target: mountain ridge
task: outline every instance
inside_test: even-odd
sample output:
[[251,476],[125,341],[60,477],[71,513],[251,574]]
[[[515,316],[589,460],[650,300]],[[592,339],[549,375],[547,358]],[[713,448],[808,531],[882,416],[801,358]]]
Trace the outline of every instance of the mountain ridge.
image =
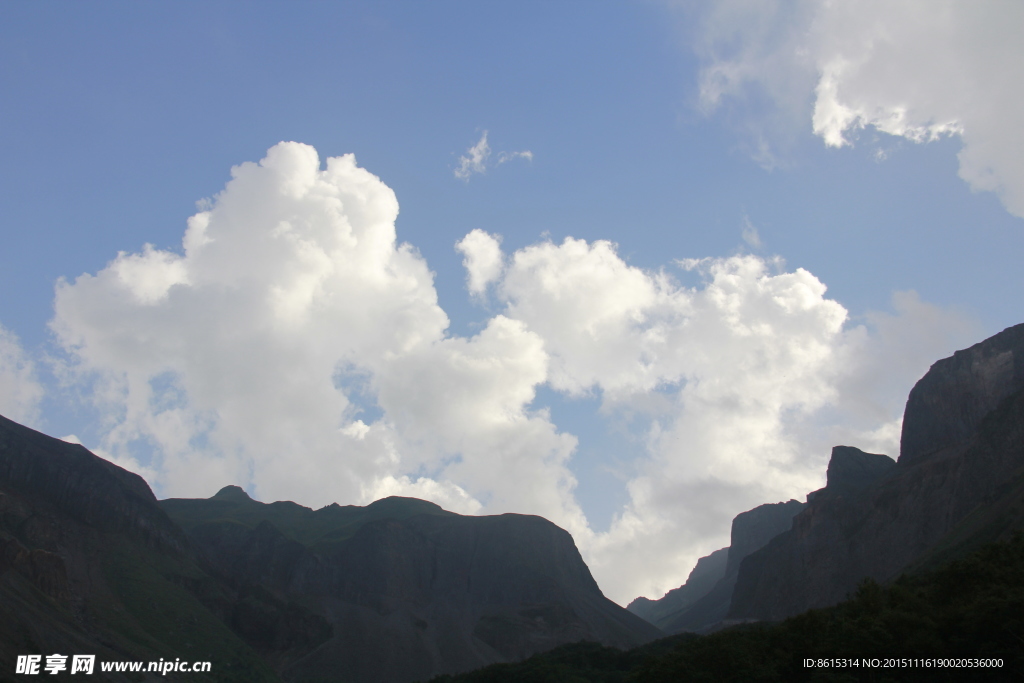
[[[95,653],[99,661],[147,661],[183,659],[214,662],[213,681],[295,681],[334,678],[340,670],[350,680],[404,683],[502,661],[514,661],[557,645],[587,639],[626,648],[660,637],[660,631],[604,597],[567,531],[538,516],[512,514],[466,518],[419,499],[390,497],[363,507],[332,504],[315,510],[287,501],[263,504],[235,486],[224,487],[209,499],[156,499],[143,479],[87,451],[0,417],[0,607],[13,618],[0,619],[0,658],[12,662],[18,654]],[[128,681],[131,676],[110,674],[108,681]]]
[[356,680],[405,681],[474,668],[493,662],[514,661],[563,643],[587,639],[627,648],[661,636],[660,631],[605,598],[578,553],[570,534],[543,518],[530,515],[461,516],[419,499],[390,497],[366,506],[328,506],[315,511],[292,503],[261,503],[230,487],[207,499],[170,499],[160,502],[171,518],[180,522],[194,544],[228,581],[240,586],[257,586],[282,600],[319,606],[318,612],[332,628],[332,636],[300,657],[281,658],[278,666],[287,680],[303,680],[334,670],[347,670]]
[[[965,520],[985,518],[990,540],[1001,539],[1024,522],[1019,508],[1024,474],[1024,324],[1017,325],[934,364],[908,396],[899,459],[863,487],[836,495],[810,497],[808,507],[794,518],[793,528],[744,560],[729,613],[730,618],[775,620],[841,601],[864,577],[886,583],[914,565],[927,565],[929,556],[947,545],[946,559],[971,547],[970,533],[963,533]],[[949,536],[958,533],[966,537],[955,540]],[[993,512],[1004,509],[1007,516]]]

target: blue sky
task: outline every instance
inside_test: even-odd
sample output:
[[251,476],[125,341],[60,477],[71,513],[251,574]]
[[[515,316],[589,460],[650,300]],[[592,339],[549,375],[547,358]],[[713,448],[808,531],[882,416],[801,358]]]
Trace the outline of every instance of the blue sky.
[[[146,476],[160,496],[209,496],[226,483],[239,483],[264,500],[363,503],[389,493],[427,497],[462,512],[543,514],[572,531],[605,592],[620,602],[680,585],[696,558],[727,543],[730,517],[760,503],[801,496],[823,480],[829,446],[842,442],[897,455],[899,420],[907,391],[933,360],[1024,320],[1022,136],[1018,129],[1023,54],[1005,28],[1021,17],[1012,2],[976,16],[969,3],[681,4],[665,2],[375,3],[5,3],[0,24],[0,212],[0,412],[57,436],[67,436]],[[356,161],[322,182],[341,198],[358,243],[350,253],[322,201],[274,194],[350,152]],[[210,226],[185,254],[186,220],[203,212]],[[477,172],[455,173],[482,141],[490,151]],[[234,166],[263,159],[282,140],[277,156],[228,184]],[[470,271],[484,284],[477,293],[466,289]],[[392,190],[401,212],[388,219]]]

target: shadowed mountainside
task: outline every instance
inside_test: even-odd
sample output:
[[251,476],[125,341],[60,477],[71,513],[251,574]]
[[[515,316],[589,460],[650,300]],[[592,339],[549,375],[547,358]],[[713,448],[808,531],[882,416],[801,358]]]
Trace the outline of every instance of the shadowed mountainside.
[[364,507],[332,505],[315,511],[292,503],[265,504],[252,500],[238,487],[227,487],[208,500],[164,500],[161,505],[227,580],[241,587],[257,586],[282,600],[298,602],[322,615],[333,628],[333,636],[307,655],[276,662],[287,680],[329,678],[338,670],[359,681],[411,681],[442,673],[464,671],[493,662],[514,661],[567,642],[590,640],[619,647],[632,647],[660,636],[660,631],[603,597],[568,533],[540,517],[508,514],[488,517],[459,516],[421,500],[391,497]]
[[[1020,324],[935,364],[912,390],[905,411],[900,459],[894,464],[863,454],[851,460],[834,451],[828,487],[809,496],[809,506],[794,519],[793,528],[742,561],[729,617],[777,620],[812,608],[835,604],[853,591],[865,577],[886,583],[909,568],[933,566],[987,542],[1007,539],[1014,529],[1024,528],[1024,325]],[[832,485],[833,469],[841,473],[842,485]]]
[[[824,489],[809,493],[806,507],[795,502],[790,528],[754,523],[751,543],[737,543],[737,522],[768,505],[737,516],[725,563],[720,550],[699,562],[687,584],[657,601],[638,599],[629,608],[672,631],[675,619],[689,618],[705,604],[728,607],[728,617],[706,630],[727,627],[709,635],[680,634],[625,653],[595,646],[569,645],[514,665],[496,665],[462,676],[439,678],[434,683],[465,683],[534,680],[587,680],[607,683],[689,681],[1019,680],[1024,674],[1024,422],[1024,325],[1018,325],[935,364],[912,390],[905,411],[900,460],[841,445],[833,449]],[[909,668],[888,671],[863,664],[865,657],[900,657],[904,662],[953,656],[998,667],[978,669]],[[804,658],[857,663],[855,667],[807,668]],[[724,575],[703,597],[694,598],[719,571]],[[726,592],[723,584],[732,571],[735,587]]]
[[[1024,631],[1024,534],[1018,533],[1007,541],[986,545],[968,555],[931,571],[902,577],[887,587],[866,580],[850,599],[832,607],[810,611],[776,623],[743,624],[703,636],[690,633],[671,636],[625,652],[588,642],[563,646],[516,664],[499,664],[461,675],[438,677],[429,683],[502,683],[584,681],[591,683],[765,683],[883,681],[934,683],[973,681],[1024,681],[1024,643],[1018,635]],[[959,667],[935,665],[934,660],[954,657],[962,658]],[[805,660],[828,660],[829,666],[806,667]]]
[[[833,448],[824,489],[808,493],[806,505],[791,500],[772,517],[772,506],[761,506],[736,517],[725,567],[721,567],[721,551],[701,560],[686,584],[657,601],[638,598],[628,608],[668,632],[707,631],[733,623],[778,619],[839,602],[865,578],[889,582],[903,571],[933,568],[989,542],[1006,539],[1014,530],[1024,528],[1024,325],[1017,325],[935,364],[911,391],[905,412],[899,461],[844,445]],[[750,528],[750,541],[742,540],[742,527]]]
[[[148,661],[184,659],[216,662],[208,680],[225,681],[277,681],[270,668],[196,596],[201,593],[229,605],[235,597],[203,570],[184,533],[162,511],[143,479],[97,457],[83,447],[59,441],[0,417],[0,614],[0,656],[5,676],[13,673],[17,654],[95,654],[98,662],[123,660]],[[96,677],[112,681],[132,680],[122,674],[108,673]]]
[[725,575],[729,552],[729,548],[723,548],[699,559],[684,584],[678,588],[670,590],[661,599],[653,600],[643,597],[636,598],[627,606],[628,610],[664,630],[667,625],[683,611],[708,594]]
[[[364,507],[332,505],[315,511],[290,502],[259,504],[237,487],[226,487],[211,499],[157,501],[143,480],[76,445],[65,443],[0,417],[0,614],[0,659],[6,681],[18,654],[96,654],[98,675],[102,661],[211,661],[210,681],[411,681],[503,661],[513,661],[562,644],[586,639],[627,648],[661,636],[657,629],[603,597],[568,533],[538,516],[462,517],[420,499],[388,498]],[[102,673],[106,681],[138,680],[137,676]],[[11,680],[35,680],[32,676],[15,675]],[[164,680],[184,680],[171,673]]]
[[789,529],[794,517],[805,505],[795,500],[782,503],[761,505],[734,518],[731,529],[731,545],[700,559],[684,585],[669,592],[657,602],[638,597],[626,608],[662,629],[665,633],[704,632],[721,627],[729,609],[740,565],[743,559],[765,545],[780,533]]

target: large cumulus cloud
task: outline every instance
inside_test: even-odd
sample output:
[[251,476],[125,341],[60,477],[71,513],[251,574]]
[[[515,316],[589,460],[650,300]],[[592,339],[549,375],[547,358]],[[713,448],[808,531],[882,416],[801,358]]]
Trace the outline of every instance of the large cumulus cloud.
[[[492,292],[499,310],[471,338],[451,335],[427,265],[414,247],[398,242],[394,226],[399,206],[391,189],[347,155],[321,162],[311,146],[281,142],[260,162],[236,166],[226,187],[189,220],[180,253],[147,246],[137,253],[121,252],[101,271],[57,284],[53,325],[70,373],[101,410],[103,443],[87,444],[144,473],[164,496],[208,496],[227,482],[250,486],[263,500],[292,499],[308,505],[368,502],[384,495],[416,495],[465,513],[519,512],[544,515],[572,532],[606,594],[622,603],[641,593],[653,595],[680,584],[698,556],[726,543],[731,516],[758,504],[800,496],[820,484],[833,437],[892,451],[902,396],[931,361],[960,341],[961,321],[906,294],[895,310],[856,326],[813,273],[755,256],[679,261],[652,272],[628,265],[608,241],[543,241],[504,255],[499,237],[478,229],[459,242],[471,297]],[[635,444],[626,481],[629,500],[605,532],[594,532],[576,498],[577,436],[561,431],[536,396],[541,385],[571,397],[600,396],[602,418],[625,424]],[[930,345],[919,351],[894,341],[922,321],[929,321]],[[686,287],[677,280],[684,272],[701,284]]]
[[[431,466],[399,447],[405,433],[396,429],[393,416],[413,415],[429,394],[439,406],[446,403],[443,368],[420,379],[415,391],[392,397],[389,391],[401,383],[394,373],[416,364],[456,364],[497,336],[517,334],[496,323],[476,341],[462,340],[462,349],[445,353],[456,342],[443,339],[448,320],[438,305],[430,271],[412,246],[396,243],[394,223],[399,207],[392,191],[348,156],[329,159],[322,170],[315,150],[303,144],[283,143],[272,148],[261,162],[235,166],[230,183],[204,210],[189,219],[181,254],[146,247],[140,254],[121,253],[100,272],[57,285],[53,327],[83,380],[92,381],[110,422],[103,447],[117,456],[154,448],[163,492],[176,495],[209,495],[208,487],[227,481],[251,482],[261,496],[298,499],[314,504],[356,499],[383,486],[396,493],[404,480],[393,475]],[[349,399],[367,376],[380,388],[389,414],[368,425],[361,420],[361,407]],[[477,508],[456,485],[432,485],[420,475],[416,490],[451,491],[454,506]],[[514,398],[501,407],[513,413],[523,408]],[[407,423],[410,438],[421,438],[414,423]]]

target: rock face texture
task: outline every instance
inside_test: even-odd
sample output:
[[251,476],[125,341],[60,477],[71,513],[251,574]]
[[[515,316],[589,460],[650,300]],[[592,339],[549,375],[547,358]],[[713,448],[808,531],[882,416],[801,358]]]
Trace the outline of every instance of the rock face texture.
[[742,561],[728,617],[739,619],[778,619],[843,600],[864,577],[887,582],[905,570],[954,555],[979,543],[1003,539],[1015,528],[1024,528],[1024,338],[1024,325],[1018,325],[933,365],[911,392],[904,418],[900,458],[894,465],[878,456],[844,448],[834,450],[827,487],[809,496],[809,506],[793,519],[793,528]]
[[1007,329],[995,336],[934,364],[929,371],[913,388],[907,401],[901,438],[900,463],[906,466],[974,437],[982,420],[999,406],[1002,401],[1024,388],[1024,323]]
[[493,517],[467,517],[449,513],[426,501],[393,497],[362,507],[334,505],[314,511],[291,503],[264,504],[250,499],[237,487],[228,487],[209,500],[163,500],[163,507],[226,578],[246,590],[262,589],[279,599],[308,605],[329,624],[332,636],[310,652],[276,661],[285,680],[320,679],[344,670],[353,681],[413,681],[476,668],[496,662],[517,660],[564,643],[586,640],[627,648],[661,636],[660,631],[603,597],[568,533],[540,517],[507,514]]
[[56,512],[99,531],[124,534],[146,545],[181,553],[188,545],[183,534],[160,509],[152,492],[142,478],[95,456],[81,445],[71,444],[43,435],[0,416],[0,484],[13,490],[21,497],[45,501]]
[[890,457],[880,454],[867,453],[853,447],[837,446],[833,448],[826,475],[826,491],[831,495],[856,495],[868,488],[878,479],[889,472],[896,464]]
[[743,559],[764,546],[777,536],[790,528],[793,517],[803,509],[805,504],[791,500],[775,504],[765,504],[737,516],[732,523],[730,547],[718,551],[700,559],[684,585],[671,591],[656,602],[639,597],[628,606],[629,610],[653,623],[667,633],[692,632],[705,632],[721,626],[728,613],[740,565]]
[[729,553],[726,575],[735,574],[744,558],[766,545],[775,537],[791,528],[793,519],[806,505],[794,499],[787,502],[762,505],[738,515],[732,523]]

